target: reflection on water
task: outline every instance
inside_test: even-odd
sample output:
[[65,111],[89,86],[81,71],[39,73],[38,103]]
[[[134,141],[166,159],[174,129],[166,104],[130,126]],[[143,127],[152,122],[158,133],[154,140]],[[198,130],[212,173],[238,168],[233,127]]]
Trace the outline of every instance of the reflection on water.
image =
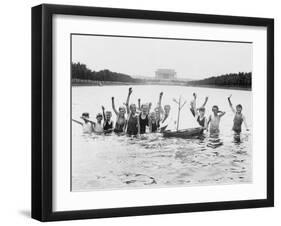
[[[193,139],[165,138],[160,134],[148,134],[138,139],[115,135],[115,134],[103,136],[83,134],[81,127],[77,124],[72,124],[72,191],[79,191],[106,189],[133,188],[147,188],[156,187],[201,185],[218,184],[247,183],[251,182],[251,133],[245,133],[241,134],[240,142],[234,138],[231,131],[232,117],[231,113],[226,109],[227,105],[219,98],[224,90],[203,89],[195,88],[203,92],[208,92],[211,100],[213,94],[221,105],[227,112],[221,123],[221,134],[219,139],[214,140],[204,136]],[[109,102],[112,92],[106,93],[107,87],[78,87],[73,89],[73,117],[77,117],[84,111],[89,111],[92,116],[99,110],[92,104],[99,101]],[[236,95],[243,95],[241,102],[247,109],[248,124],[251,126],[251,105],[247,101],[251,101],[249,92],[232,91],[232,93],[236,92]],[[90,92],[95,92],[97,88],[105,89],[103,98],[92,95],[89,101]],[[180,87],[187,95],[191,94],[193,90],[185,90],[191,88]],[[122,87],[113,87],[124,90],[123,99],[125,99],[127,88]],[[165,87],[159,87],[158,91],[169,89]],[[189,113],[187,108],[186,113]],[[170,98],[175,97],[171,95]]]

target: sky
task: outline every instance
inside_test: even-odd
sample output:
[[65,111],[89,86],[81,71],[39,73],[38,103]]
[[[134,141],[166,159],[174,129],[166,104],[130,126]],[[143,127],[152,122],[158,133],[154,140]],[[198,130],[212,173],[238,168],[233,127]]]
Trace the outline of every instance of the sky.
[[248,72],[252,71],[252,43],[236,43],[224,42],[202,41],[157,39],[99,36],[86,35],[72,35],[72,62],[86,64],[89,69],[97,71],[105,69],[134,76],[154,77],[156,69],[163,68],[175,69],[178,78],[191,79],[203,79],[212,76],[216,76],[228,73],[244,72]]

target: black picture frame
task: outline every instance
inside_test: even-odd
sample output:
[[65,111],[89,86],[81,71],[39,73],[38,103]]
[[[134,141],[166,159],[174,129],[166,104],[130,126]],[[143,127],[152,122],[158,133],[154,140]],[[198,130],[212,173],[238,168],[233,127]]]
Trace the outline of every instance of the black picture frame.
[[[142,215],[175,213],[188,212],[236,209],[266,207],[274,206],[274,20],[266,18],[243,17],[215,15],[196,14],[172,12],[150,11],[126,9],[73,6],[43,4],[32,8],[32,218],[42,221],[71,220],[76,219],[118,217]],[[139,19],[189,22],[219,24],[257,26],[267,27],[267,131],[265,134],[267,137],[267,198],[265,199],[218,202],[199,203],[191,204],[174,204],[168,205],[121,208],[82,210],[55,212],[52,209],[52,123],[53,99],[52,90],[52,17],[56,14],[90,16],[118,18]]]

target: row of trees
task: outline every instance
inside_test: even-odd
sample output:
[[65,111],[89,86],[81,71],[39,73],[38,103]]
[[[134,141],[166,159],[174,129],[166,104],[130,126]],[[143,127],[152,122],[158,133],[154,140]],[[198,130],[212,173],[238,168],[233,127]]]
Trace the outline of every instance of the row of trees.
[[[86,65],[79,63],[72,63],[71,66],[72,79],[84,80],[93,81],[112,81],[121,82],[138,83],[142,83],[149,82],[149,80],[139,79],[135,79],[128,75],[111,71],[106,69],[105,70],[95,71],[88,69]],[[232,73],[219,76],[215,76],[207,78],[202,80],[190,81],[186,83],[186,85],[197,86],[213,86],[232,87],[251,88],[252,84],[252,72],[240,72],[238,73]],[[157,82],[155,79],[153,82]]]
[[190,85],[207,85],[219,86],[230,87],[234,87],[251,88],[252,84],[252,72],[240,72],[238,73],[232,73],[214,77],[210,77],[202,80],[191,81],[187,83]]
[[137,79],[135,79],[128,75],[120,73],[113,72],[109,70],[91,71],[93,70],[88,69],[86,65],[78,62],[79,63],[72,63],[71,66],[72,79],[90,80],[97,81],[109,81],[128,82],[139,82],[139,80]]

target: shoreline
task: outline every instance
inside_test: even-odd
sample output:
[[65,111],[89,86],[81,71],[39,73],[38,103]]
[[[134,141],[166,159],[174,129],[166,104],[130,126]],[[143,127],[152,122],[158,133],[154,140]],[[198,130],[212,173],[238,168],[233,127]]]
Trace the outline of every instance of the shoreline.
[[118,82],[106,81],[102,82],[102,84],[98,81],[92,81],[90,82],[72,82],[71,85],[72,87],[89,86],[101,86],[99,87],[106,86],[110,86],[121,85],[125,86],[132,85],[159,85],[178,86],[194,87],[203,88],[208,88],[223,89],[227,89],[248,91],[252,91],[252,89],[250,86],[249,88],[245,87],[226,86],[208,85],[191,85],[185,84],[182,82],[176,82],[172,81],[166,82],[147,82],[143,83],[125,82]]
[[251,87],[247,88],[248,87],[241,87],[229,86],[225,86],[209,85],[188,85],[188,87],[192,87],[207,88],[223,89],[241,90],[246,91],[252,91],[252,88]]

